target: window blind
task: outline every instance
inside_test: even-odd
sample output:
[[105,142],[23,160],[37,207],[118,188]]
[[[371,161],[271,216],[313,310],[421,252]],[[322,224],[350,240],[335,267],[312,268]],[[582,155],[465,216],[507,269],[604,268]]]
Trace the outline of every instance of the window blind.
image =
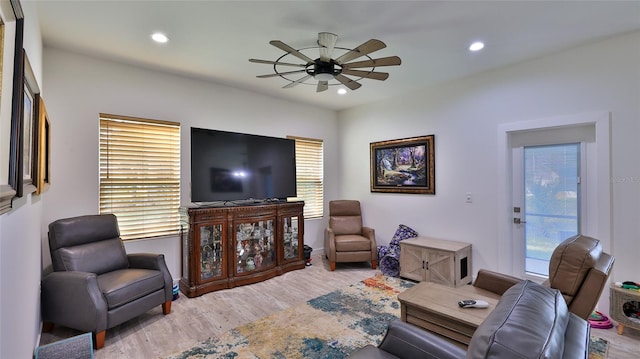
[[123,240],[174,235],[179,231],[180,178],[180,123],[149,120],[101,114],[100,118],[99,181],[99,212],[116,214],[121,234]]
[[297,196],[292,200],[302,200],[305,202],[304,211],[304,218],[319,218],[323,216],[323,205],[324,201],[323,188],[323,142],[322,140],[288,136],[288,138],[295,140],[296,158],[296,168]]

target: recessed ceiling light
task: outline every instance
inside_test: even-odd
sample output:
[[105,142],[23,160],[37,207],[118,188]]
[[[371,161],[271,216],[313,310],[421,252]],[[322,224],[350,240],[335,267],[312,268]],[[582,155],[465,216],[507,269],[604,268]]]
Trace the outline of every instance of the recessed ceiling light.
[[469,50],[472,51],[478,51],[484,48],[484,43],[480,42],[474,42],[469,46]]
[[151,34],[151,38],[154,39],[152,40],[158,43],[166,43],[168,42],[168,38],[165,34],[158,32]]
[[337,93],[341,95],[343,95],[347,93],[346,89],[342,88],[338,89]]

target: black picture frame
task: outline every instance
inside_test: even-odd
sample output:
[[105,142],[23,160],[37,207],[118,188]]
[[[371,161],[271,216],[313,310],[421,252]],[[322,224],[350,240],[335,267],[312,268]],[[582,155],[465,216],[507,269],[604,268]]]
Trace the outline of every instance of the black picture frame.
[[39,168],[37,155],[38,147],[38,130],[39,126],[38,109],[38,105],[40,90],[26,52],[23,49],[23,70],[22,97],[21,118],[22,116],[22,153],[23,193],[30,193],[36,191],[37,180]]
[[435,155],[434,134],[416,137],[376,142],[370,143],[370,182],[371,192],[405,193],[414,194],[435,194]]
[[23,32],[24,28],[24,19],[18,18],[16,22],[15,47],[14,60],[12,103],[12,108],[10,142],[9,173],[9,185],[15,192],[15,197],[23,197],[23,164],[22,160],[23,156],[22,150],[23,146],[23,140],[22,136],[23,130],[22,111],[24,80]]

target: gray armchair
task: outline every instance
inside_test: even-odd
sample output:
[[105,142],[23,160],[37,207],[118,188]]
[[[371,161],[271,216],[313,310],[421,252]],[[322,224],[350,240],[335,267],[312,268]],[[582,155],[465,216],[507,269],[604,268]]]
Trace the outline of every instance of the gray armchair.
[[117,220],[113,214],[105,215],[90,215],[58,220],[49,225],[49,242],[53,268],[54,272],[47,275],[42,281],[41,296],[43,331],[51,331],[54,324],[93,333],[95,349],[103,348],[107,330],[146,312],[156,306],[161,305],[165,315],[170,313],[172,297],[172,279],[162,254],[126,254],[119,232]]

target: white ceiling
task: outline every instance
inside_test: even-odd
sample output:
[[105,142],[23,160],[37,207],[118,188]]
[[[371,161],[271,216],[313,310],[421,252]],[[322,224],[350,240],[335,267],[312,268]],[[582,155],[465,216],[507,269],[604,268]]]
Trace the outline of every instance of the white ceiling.
[[[149,1],[73,1],[39,0],[36,5],[45,46],[57,47],[198,78],[337,110],[400,95],[447,81],[523,61],[567,48],[598,40],[616,34],[640,29],[640,1],[263,1]],[[401,65],[375,69],[391,74],[386,81],[362,79],[360,89],[341,95],[336,94],[337,86],[330,86],[328,91],[316,93],[315,85],[302,84],[289,89],[281,88],[290,82],[278,77],[261,79],[256,75],[273,73],[273,66],[248,62],[249,57],[274,61],[286,53],[269,44],[270,40],[280,40],[296,49],[316,46],[317,34],[324,31],[340,35],[335,46],[352,49],[372,38],[383,40],[388,46],[369,55],[373,58],[397,55],[403,60]],[[149,40],[152,31],[163,31],[171,39],[166,45],[158,45]],[[468,52],[467,46],[476,39],[486,42],[486,48],[478,53]],[[300,63],[298,59],[289,55],[283,61]],[[308,53],[313,59],[319,56]]]

